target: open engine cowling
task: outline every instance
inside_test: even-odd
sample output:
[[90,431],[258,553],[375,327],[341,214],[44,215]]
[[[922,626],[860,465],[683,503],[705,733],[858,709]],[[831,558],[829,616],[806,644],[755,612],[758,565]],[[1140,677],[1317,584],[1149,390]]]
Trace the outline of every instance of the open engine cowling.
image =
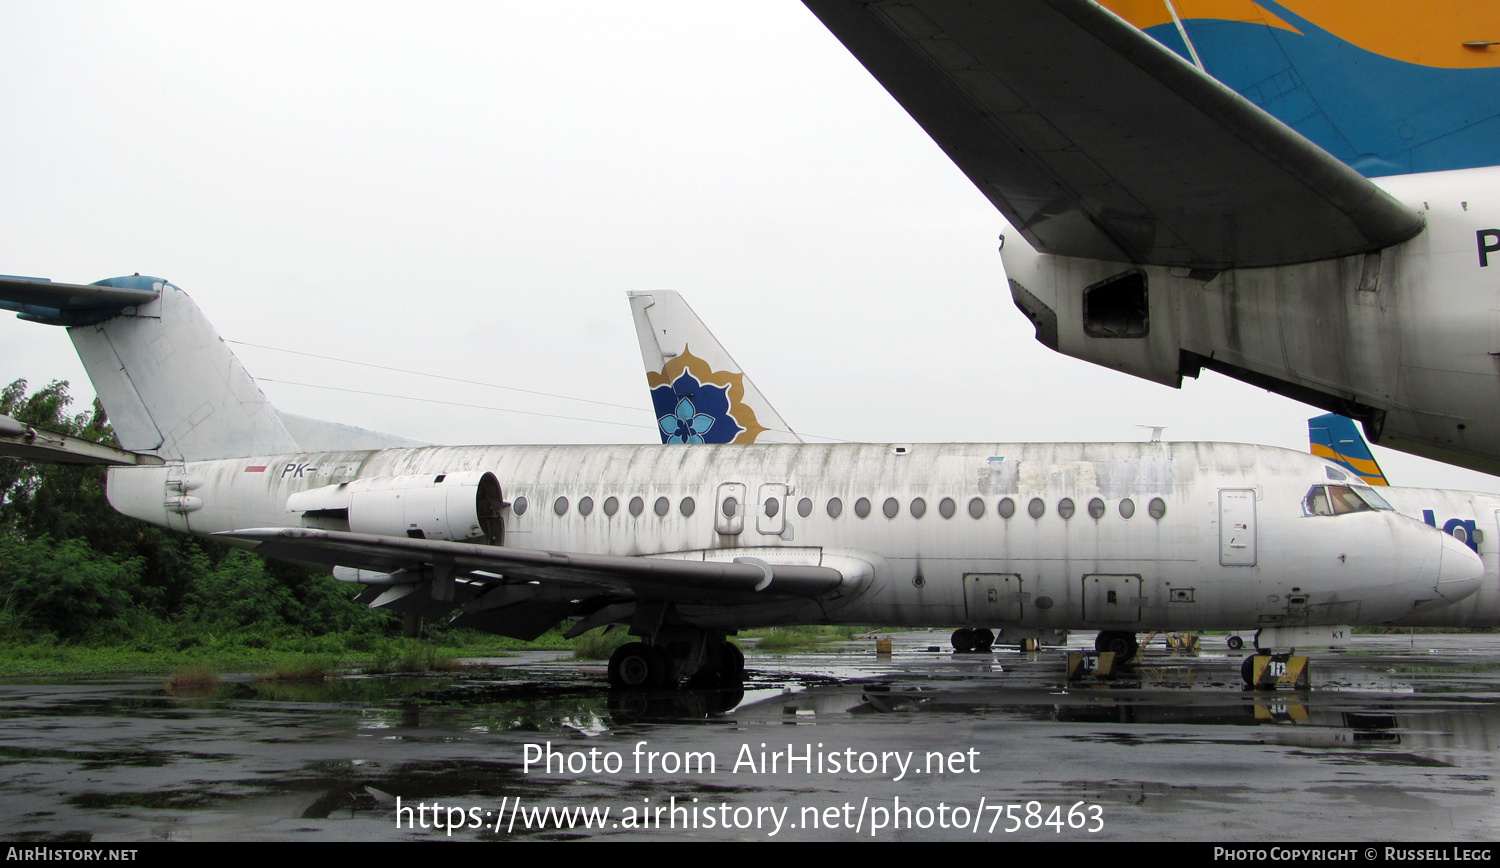
[[326,526],[344,523],[351,532],[453,541],[473,541],[496,545],[502,544],[504,505],[498,480],[488,471],[367,478],[293,494],[288,500],[287,510],[302,514],[304,526]]

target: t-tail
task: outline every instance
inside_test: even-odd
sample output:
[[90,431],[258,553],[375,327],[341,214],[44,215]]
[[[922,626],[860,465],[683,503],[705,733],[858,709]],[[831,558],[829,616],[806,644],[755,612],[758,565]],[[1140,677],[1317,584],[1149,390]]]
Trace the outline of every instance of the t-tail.
[[1388,482],[1366,442],[1352,419],[1336,414],[1326,414],[1308,419],[1309,442],[1312,454],[1334,462],[1356,474],[1367,483],[1373,486],[1388,486]]
[[163,279],[136,274],[85,285],[62,284],[35,278],[0,278],[0,309],[14,310],[22,320],[66,327],[123,449],[167,459],[187,461],[343,449],[362,449],[420,445],[404,438],[278,412],[188,294]]
[[669,291],[628,293],[662,443],[803,443],[677,292]]

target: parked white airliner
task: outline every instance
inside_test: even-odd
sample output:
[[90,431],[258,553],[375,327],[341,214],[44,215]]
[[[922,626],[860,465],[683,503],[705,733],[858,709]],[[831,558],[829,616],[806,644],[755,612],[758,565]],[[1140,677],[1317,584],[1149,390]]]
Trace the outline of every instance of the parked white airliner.
[[[1389,508],[1449,533],[1481,557],[1486,571],[1478,591],[1453,604],[1423,607],[1387,624],[1405,626],[1476,627],[1500,626],[1500,497],[1479,492],[1390,487],[1351,419],[1330,414],[1308,420],[1312,454],[1338,466],[1325,468],[1326,481],[1308,488],[1302,507],[1309,516],[1335,516],[1372,507]],[[744,384],[745,400],[784,437],[796,435],[679,293],[669,291],[628,293],[653,402],[659,413],[671,410],[674,392],[685,392],[697,384],[681,376],[691,358],[704,357],[710,365]],[[1288,629],[1286,623],[1263,620],[1259,612],[1246,610],[1236,630],[1256,631],[1257,647],[1280,647],[1285,639],[1302,632],[1301,640],[1308,640],[1307,632]],[[956,629],[952,641],[958,651],[987,647],[994,634],[986,627]],[[1118,638],[1119,630],[1101,632],[1100,650]],[[1006,636],[1025,636],[1025,630],[1012,625],[1005,628]],[[1263,641],[1259,631],[1270,626]],[[664,426],[663,442],[670,442]]]
[[[1480,556],[1485,566],[1485,576],[1477,592],[1447,607],[1416,611],[1394,623],[1398,626],[1420,626],[1481,628],[1500,626],[1500,496],[1487,492],[1390,486],[1376,459],[1351,420],[1333,413],[1308,419],[1311,453],[1339,464],[1351,477],[1379,486],[1379,494],[1399,512],[1452,535]],[[1314,509],[1332,511],[1342,506],[1342,500],[1336,496],[1312,503]]]
[[955,623],[1106,630],[1131,644],[1136,630],[1276,625],[1380,623],[1464,598],[1478,588],[1483,565],[1467,546],[1434,528],[1397,514],[1375,497],[1336,517],[1306,514],[1305,496],[1337,469],[1325,459],[1278,448],[1216,443],[810,445],[753,443],[759,423],[734,379],[688,359],[671,382],[677,399],[660,421],[664,434],[687,441],[736,429],[753,442],[730,445],[403,447],[376,433],[279,414],[186,294],[163,280],[135,275],[81,287],[27,279],[0,279],[0,297],[24,306],[23,317],[68,329],[124,448],[163,458],[165,465],[110,467],[107,494],[116,510],[158,525],[238,541],[268,555],[334,566],[338,577],[364,584],[363,601],[420,616],[452,614],[464,625],[526,639],[568,619],[573,632],[618,623],[642,640],[623,647],[609,662],[612,684],[636,687],[739,672],[744,661],[724,635],[751,626],[813,623],[912,625]]

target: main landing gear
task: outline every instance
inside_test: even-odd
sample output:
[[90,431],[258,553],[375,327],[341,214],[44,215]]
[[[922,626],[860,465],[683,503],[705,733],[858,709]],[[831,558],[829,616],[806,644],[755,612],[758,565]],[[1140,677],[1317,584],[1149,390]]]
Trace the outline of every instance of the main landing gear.
[[612,654],[608,666],[608,679],[611,687],[630,690],[649,690],[675,686],[685,677],[691,686],[710,686],[739,683],[744,677],[745,661],[743,652],[726,638],[722,632],[696,629],[660,630],[652,642],[632,642],[620,647]]
[[995,638],[994,632],[987,628],[959,628],[952,633],[951,640],[952,645],[956,653],[987,653],[991,651]]

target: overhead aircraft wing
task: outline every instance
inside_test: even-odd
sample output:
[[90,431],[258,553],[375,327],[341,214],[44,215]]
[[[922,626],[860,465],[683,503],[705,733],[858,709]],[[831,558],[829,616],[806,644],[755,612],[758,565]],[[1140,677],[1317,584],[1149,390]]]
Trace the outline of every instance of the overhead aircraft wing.
[[259,542],[256,552],[267,556],[386,572],[437,565],[449,567],[480,582],[534,582],[586,592],[610,591],[627,592],[645,600],[710,605],[815,597],[838,589],[845,579],[841,570],[819,565],[772,565],[752,559],[721,562],[661,556],[639,557],[553,552],[464,543],[302,528],[259,528],[214,534]]
[[116,315],[126,308],[146,304],[160,296],[157,290],[122,287],[101,284],[85,285],[62,284],[39,278],[0,277],[0,310],[15,310],[21,318],[52,325],[76,326],[101,322]]
[[1206,269],[1290,264],[1368,251],[1405,241],[1422,229],[1422,218],[1338,160],[1092,0],[1010,0],[986,4],[959,0],[803,0],[816,15],[914,118],[1018,231],[1039,251],[1059,255]]

